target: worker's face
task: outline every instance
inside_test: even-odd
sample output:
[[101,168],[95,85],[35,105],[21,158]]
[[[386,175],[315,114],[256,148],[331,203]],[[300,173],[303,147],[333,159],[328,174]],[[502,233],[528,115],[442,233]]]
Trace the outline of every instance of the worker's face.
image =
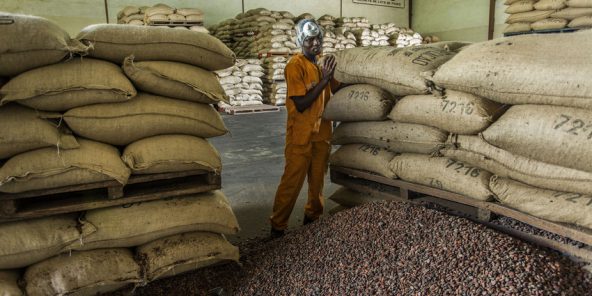
[[302,45],[303,51],[304,54],[309,55],[315,55],[315,56],[320,54],[322,49],[322,45],[321,40],[319,36],[314,36],[316,37],[309,37],[305,38]]

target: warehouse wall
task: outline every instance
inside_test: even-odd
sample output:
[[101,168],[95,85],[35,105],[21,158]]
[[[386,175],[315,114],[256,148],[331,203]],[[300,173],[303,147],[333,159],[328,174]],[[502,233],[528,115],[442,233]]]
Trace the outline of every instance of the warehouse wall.
[[[477,41],[486,41],[488,36],[489,12],[489,1],[485,0],[413,0],[413,7],[412,28],[424,35],[435,35],[444,40]],[[505,26],[504,22],[507,16],[504,12],[505,8],[503,4],[503,0],[496,0],[495,25],[494,38],[501,37]]]
[[[104,0],[0,0],[0,11],[29,14],[43,16],[56,22],[74,36],[85,26],[97,23],[106,23]],[[253,8],[263,7],[274,10],[285,10],[297,15],[306,12],[312,13],[317,17],[328,13],[334,16],[340,16],[340,2],[343,2],[343,16],[366,16],[371,23],[394,22],[401,26],[408,26],[408,4],[404,9],[379,6],[355,4],[350,0],[327,0],[321,1],[305,0],[280,1],[276,0],[244,0],[245,10]],[[211,25],[234,16],[242,11],[242,0],[108,0],[110,23],[116,23],[116,13],[127,5],[141,6],[163,3],[176,7],[198,7],[206,13],[206,25]]]

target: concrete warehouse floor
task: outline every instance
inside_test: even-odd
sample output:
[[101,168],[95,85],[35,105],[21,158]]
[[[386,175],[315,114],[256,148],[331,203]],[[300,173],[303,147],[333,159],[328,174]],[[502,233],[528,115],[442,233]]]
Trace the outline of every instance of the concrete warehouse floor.
[[[210,139],[210,141],[220,153],[222,160],[222,190],[228,198],[241,228],[239,235],[228,237],[231,242],[243,241],[250,238],[269,236],[270,229],[269,220],[276,190],[284,170],[284,151],[287,113],[283,107],[280,112],[258,113],[239,115],[223,115],[224,122],[231,133],[224,136]],[[289,225],[289,229],[301,226],[304,213],[304,205],[306,201],[308,188],[305,182],[291,216]],[[339,186],[330,182],[328,173],[325,180],[324,194],[325,198],[325,213],[337,205],[327,199]]]

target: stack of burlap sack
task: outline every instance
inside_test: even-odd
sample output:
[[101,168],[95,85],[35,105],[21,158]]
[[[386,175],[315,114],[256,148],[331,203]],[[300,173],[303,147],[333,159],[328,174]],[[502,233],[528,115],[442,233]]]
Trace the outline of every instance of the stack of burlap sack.
[[[125,184],[130,176],[196,170],[219,173],[222,167],[219,154],[205,139],[227,133],[221,117],[210,104],[227,100],[214,72],[234,64],[234,54],[214,37],[198,32],[171,30],[167,28],[118,25],[95,25],[86,27],[74,41],[60,28],[45,19],[29,16],[2,14],[3,18],[14,18],[14,23],[0,27],[0,76],[11,77],[0,89],[0,193],[16,193],[109,181]],[[16,279],[21,278],[27,295],[64,295],[74,293],[89,295],[110,291],[129,284],[139,284],[227,260],[238,261],[238,250],[227,242],[223,235],[237,233],[237,222],[223,192],[214,191],[205,193],[120,207],[105,208],[30,220],[0,224],[0,290],[20,294]]]
[[506,0],[505,3],[508,6],[505,11],[509,15],[506,21],[508,25],[503,33],[508,33],[525,32],[533,30],[541,30],[560,29],[568,27],[571,28],[588,28],[592,27],[592,1],[588,0]]
[[372,29],[366,28],[364,29],[355,29],[352,31],[356,37],[358,45],[362,47],[371,46],[389,46],[389,36],[385,32],[385,30],[381,29]]
[[263,66],[265,70],[266,76],[263,77],[264,93],[264,102],[273,105],[285,105],[287,94],[287,84],[285,80],[284,71],[288,61],[288,57],[280,56],[272,56],[263,59]]
[[349,48],[355,48],[357,43],[355,35],[351,32],[347,31],[343,33],[336,30],[325,30],[323,38],[323,54],[328,54],[332,53]]
[[[373,84],[396,96],[403,96],[388,113],[388,107],[374,108],[376,116],[359,117],[360,111],[387,100],[371,99],[372,92],[346,88],[337,93],[326,110],[325,117],[343,122],[334,133],[334,143],[343,145],[332,157],[331,162],[336,165],[360,169],[454,192],[485,201],[493,198],[505,205],[544,219],[592,228],[592,150],[588,148],[592,137],[592,64],[588,52],[582,49],[592,45],[592,31],[567,34],[523,35],[474,44],[463,48],[455,55],[436,49],[430,51],[429,46],[443,47],[438,43],[397,50],[382,48],[348,50],[337,53],[336,78],[344,82]],[[346,99],[340,106],[344,112],[341,116],[331,116],[332,104],[339,103],[343,91]],[[386,113],[391,121],[383,119]],[[400,69],[392,72],[383,69]],[[356,98],[364,102],[361,106]]]
[[218,77],[221,85],[229,99],[229,103],[220,102],[219,106],[223,107],[232,106],[236,106],[259,105],[263,103],[263,86],[262,77],[265,76],[265,70],[262,66],[262,61],[258,59],[238,59],[234,66],[224,70],[216,71]]
[[[117,14],[118,24],[145,25],[151,25],[156,22],[161,23],[173,22],[182,23],[203,23],[204,15],[202,11],[196,8],[174,8],[165,4],[160,3],[150,7],[145,6],[141,7],[131,6],[127,6],[124,8]],[[207,33],[210,32],[201,24],[199,25],[175,26],[173,28],[184,29],[189,29],[195,31]]]
[[335,23],[336,27],[348,28],[349,30],[353,30],[358,28],[362,28],[362,29],[371,27],[367,18],[365,17],[340,17],[335,20]]
[[227,19],[216,25],[212,26],[209,30],[211,34],[223,42],[228,48],[233,48],[235,43],[232,34],[232,28],[237,20],[235,19]]

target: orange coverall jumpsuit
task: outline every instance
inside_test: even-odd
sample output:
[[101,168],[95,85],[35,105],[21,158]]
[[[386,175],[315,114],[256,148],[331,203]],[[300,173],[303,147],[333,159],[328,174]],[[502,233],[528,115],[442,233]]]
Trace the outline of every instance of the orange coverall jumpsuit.
[[318,66],[313,63],[302,54],[298,54],[291,58],[286,67],[284,73],[287,83],[287,95],[286,106],[288,114],[285,153],[285,169],[276,193],[272,214],[270,218],[272,227],[277,230],[285,230],[288,226],[288,221],[305,179],[308,175],[308,198],[305,208],[305,215],[312,220],[316,220],[323,213],[324,201],[322,194],[324,183],[324,177],[326,173],[331,148],[330,141],[332,134],[332,122],[322,119],[322,114],[331,94],[331,87],[336,87],[339,82],[332,80],[313,104],[302,113],[297,110],[292,98],[304,95],[319,83],[322,74]]

